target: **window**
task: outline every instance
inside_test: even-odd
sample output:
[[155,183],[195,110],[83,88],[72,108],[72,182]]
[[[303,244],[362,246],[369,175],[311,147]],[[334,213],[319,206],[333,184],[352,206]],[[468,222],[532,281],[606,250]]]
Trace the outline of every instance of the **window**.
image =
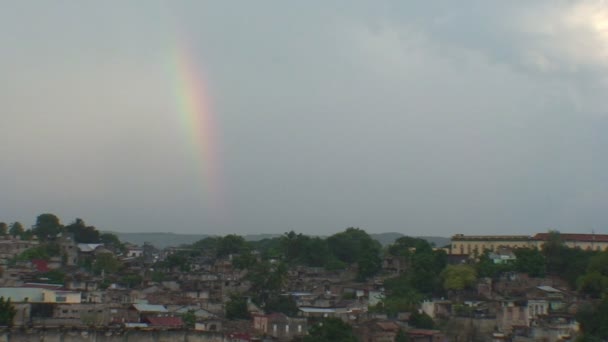
[[299,324],[297,329],[299,334],[300,333],[302,332],[302,326],[300,325]]

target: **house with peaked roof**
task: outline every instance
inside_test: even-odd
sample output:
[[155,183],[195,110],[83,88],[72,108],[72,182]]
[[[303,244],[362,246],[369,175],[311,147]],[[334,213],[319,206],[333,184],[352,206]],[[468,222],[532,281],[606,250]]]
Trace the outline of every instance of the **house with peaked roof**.
[[282,313],[273,313],[271,314],[263,315],[259,314],[253,315],[253,327],[255,331],[263,335],[271,336],[280,340],[291,340],[296,336],[303,336],[308,330],[306,318],[295,318],[289,317]]
[[357,334],[362,341],[373,342],[393,342],[398,333],[401,328],[398,324],[392,321],[386,320],[370,320],[359,325],[355,330]]
[[145,304],[140,303],[136,304],[132,304],[129,308],[128,311],[128,320],[131,322],[143,322],[145,318],[152,317],[168,317],[169,313],[166,307],[163,305]]

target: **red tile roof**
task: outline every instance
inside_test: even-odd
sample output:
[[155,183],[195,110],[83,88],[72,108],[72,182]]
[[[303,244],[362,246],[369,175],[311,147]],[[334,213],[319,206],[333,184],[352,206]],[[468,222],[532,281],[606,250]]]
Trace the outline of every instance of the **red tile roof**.
[[[608,242],[608,234],[576,234],[560,233],[559,236],[564,241],[590,242]],[[548,241],[550,234],[548,233],[539,233],[535,235],[532,239],[542,241]]]
[[145,320],[146,321],[152,326],[174,327],[180,327],[184,325],[183,320],[179,317],[146,317]]
[[406,332],[410,335],[417,336],[433,336],[441,333],[437,330],[425,329],[411,329]]
[[396,324],[392,322],[377,322],[377,324],[382,330],[389,331],[397,331],[399,330],[399,326]]

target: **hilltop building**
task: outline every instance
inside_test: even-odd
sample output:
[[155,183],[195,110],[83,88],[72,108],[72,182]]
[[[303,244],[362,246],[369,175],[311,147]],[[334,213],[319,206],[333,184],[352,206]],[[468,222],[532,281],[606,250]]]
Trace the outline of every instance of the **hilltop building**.
[[[451,238],[450,254],[457,255],[481,255],[486,249],[493,252],[503,247],[510,248],[535,248],[542,249],[544,244],[550,239],[550,233],[538,233],[532,236],[524,235],[472,235],[456,234]],[[560,233],[559,236],[567,247],[601,251],[608,250],[608,234],[568,234]]]

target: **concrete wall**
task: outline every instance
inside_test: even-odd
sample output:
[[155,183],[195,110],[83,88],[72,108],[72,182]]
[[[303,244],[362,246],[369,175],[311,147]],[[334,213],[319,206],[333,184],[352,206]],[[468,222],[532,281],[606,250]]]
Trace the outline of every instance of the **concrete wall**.
[[27,331],[22,330],[7,332],[0,332],[0,342],[101,342],[194,342],[222,342],[227,341],[221,333],[198,332],[188,331],[93,331],[78,331],[40,330],[32,329]]

